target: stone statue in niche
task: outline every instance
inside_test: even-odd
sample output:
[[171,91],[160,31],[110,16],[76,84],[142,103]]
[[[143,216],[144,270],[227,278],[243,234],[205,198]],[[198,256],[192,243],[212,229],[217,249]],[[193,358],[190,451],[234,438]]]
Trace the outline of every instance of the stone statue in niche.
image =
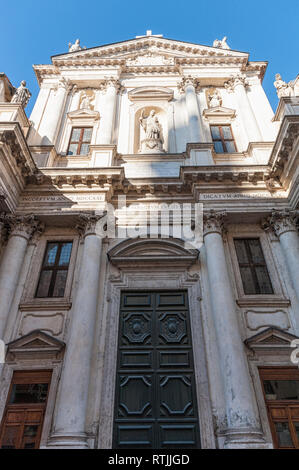
[[140,141],[140,153],[164,153],[163,144],[164,141],[163,136],[162,125],[161,125],[157,116],[155,110],[151,110],[149,115],[145,118],[145,113],[143,109],[139,120],[142,127],[145,133],[145,138]]
[[86,49],[86,47],[81,48],[83,47],[80,46],[80,40],[78,39],[77,38],[75,42],[73,45],[70,41],[68,45],[69,48],[69,52],[74,52],[82,50],[82,49]]
[[275,76],[275,80],[274,85],[276,89],[278,98],[291,96],[292,90],[291,86],[284,81],[283,81],[281,76],[278,72]]
[[19,103],[25,108],[28,103],[31,96],[31,92],[26,87],[26,82],[27,81],[23,80],[20,85],[16,90],[11,100],[11,103]]
[[92,102],[94,98],[94,95],[92,91],[89,93],[85,91],[83,91],[80,98],[80,104],[79,108],[81,109],[85,109],[92,110],[93,108]]
[[222,105],[222,101],[221,96],[218,90],[216,89],[214,89],[208,96],[208,103],[210,108],[219,107]]
[[226,36],[221,40],[217,40],[219,39],[214,40],[213,45],[213,47],[224,49],[230,49],[230,48],[227,43],[226,40],[227,42],[227,38]]

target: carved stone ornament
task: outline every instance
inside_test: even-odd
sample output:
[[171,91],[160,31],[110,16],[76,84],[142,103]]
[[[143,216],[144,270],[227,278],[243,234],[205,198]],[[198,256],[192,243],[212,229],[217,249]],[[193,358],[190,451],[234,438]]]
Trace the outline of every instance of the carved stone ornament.
[[54,86],[55,94],[57,93],[59,89],[64,90],[68,92],[73,88],[73,84],[71,83],[69,79],[65,79],[63,76]]
[[79,233],[82,238],[84,238],[89,235],[101,235],[100,231],[97,230],[97,224],[99,220],[103,218],[106,214],[106,211],[102,212],[104,213],[98,214],[80,214],[78,217],[78,221],[75,228]]
[[227,215],[225,211],[219,212],[214,211],[216,210],[211,209],[210,211],[206,212],[203,215],[204,229],[204,236],[211,233],[218,233],[222,235],[224,228],[225,219]]
[[41,233],[44,229],[44,224],[39,221],[37,217],[31,214],[24,216],[20,216],[8,215],[6,218],[6,222],[9,227],[9,237],[16,236],[22,237],[29,241],[33,235],[37,232]]
[[16,90],[12,98],[11,103],[19,103],[25,108],[28,103],[31,96],[31,92],[26,87],[26,82],[27,81],[23,80],[20,85]]
[[129,66],[136,66],[141,65],[139,66],[148,65],[174,65],[174,58],[170,57],[166,57],[160,54],[156,54],[151,52],[149,53],[132,58],[127,59],[126,65]]
[[245,74],[239,73],[235,75],[231,75],[229,79],[224,83],[224,87],[230,92],[233,92],[236,86],[241,85],[245,87],[249,86],[248,85],[248,81]]
[[188,76],[183,76],[179,83],[178,84],[178,88],[181,93],[183,93],[186,91],[186,87],[191,85],[192,86],[193,86],[196,92],[198,92],[200,87],[200,82],[198,78],[193,77],[190,75]]
[[262,222],[262,227],[266,230],[272,229],[279,238],[283,233],[291,231],[297,231],[297,227],[299,215],[299,211],[295,210],[290,210],[286,209],[281,211],[274,209],[273,210],[270,216]]
[[107,77],[105,80],[101,81],[99,87],[101,91],[106,92],[109,87],[111,87],[115,88],[117,93],[122,90],[120,89],[122,88],[120,83],[119,80],[114,77]]

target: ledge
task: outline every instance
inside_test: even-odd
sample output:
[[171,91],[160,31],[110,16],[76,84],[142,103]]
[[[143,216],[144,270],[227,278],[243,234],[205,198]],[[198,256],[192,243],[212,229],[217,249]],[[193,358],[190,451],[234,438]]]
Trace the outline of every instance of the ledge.
[[251,298],[249,297],[243,297],[236,300],[237,305],[241,307],[253,307],[257,306],[264,307],[287,307],[291,305],[290,299],[286,299],[282,297],[272,296],[260,295],[262,296],[255,296]]
[[19,304],[19,308],[21,311],[44,310],[55,310],[59,309],[68,310],[72,307],[72,303],[69,299],[53,298],[46,298],[42,299],[33,299],[23,302]]

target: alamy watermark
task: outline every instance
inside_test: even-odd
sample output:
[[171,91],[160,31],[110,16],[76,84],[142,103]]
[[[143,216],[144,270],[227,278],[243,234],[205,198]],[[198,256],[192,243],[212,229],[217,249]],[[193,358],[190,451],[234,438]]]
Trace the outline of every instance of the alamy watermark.
[[107,203],[105,208],[106,216],[102,217],[97,225],[97,234],[101,237],[124,239],[133,238],[161,238],[165,239],[170,238],[175,238],[183,240],[186,249],[200,249],[203,243],[203,203],[175,203],[135,204],[129,205],[125,196],[118,196],[118,205],[117,209],[111,204]]

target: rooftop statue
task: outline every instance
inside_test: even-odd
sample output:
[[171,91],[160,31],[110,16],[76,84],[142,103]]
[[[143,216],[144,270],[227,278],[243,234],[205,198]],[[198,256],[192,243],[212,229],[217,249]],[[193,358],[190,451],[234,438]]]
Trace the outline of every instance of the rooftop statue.
[[278,98],[291,96],[292,91],[292,87],[284,81],[283,81],[281,76],[278,72],[275,76],[275,80],[274,85],[276,89]]
[[83,49],[86,49],[86,47],[81,47],[80,44],[80,40],[78,39],[77,38],[75,42],[73,45],[70,41],[68,45],[69,49],[69,52],[74,52],[79,51]]
[[25,108],[28,103],[31,96],[31,92],[26,87],[26,81],[24,80],[22,81],[21,81],[20,85],[16,90],[11,100],[11,103],[19,103]]
[[226,40],[227,42],[227,38],[225,35],[222,40],[217,40],[219,39],[214,40],[213,45],[213,47],[225,49],[230,49],[230,48],[227,43]]

